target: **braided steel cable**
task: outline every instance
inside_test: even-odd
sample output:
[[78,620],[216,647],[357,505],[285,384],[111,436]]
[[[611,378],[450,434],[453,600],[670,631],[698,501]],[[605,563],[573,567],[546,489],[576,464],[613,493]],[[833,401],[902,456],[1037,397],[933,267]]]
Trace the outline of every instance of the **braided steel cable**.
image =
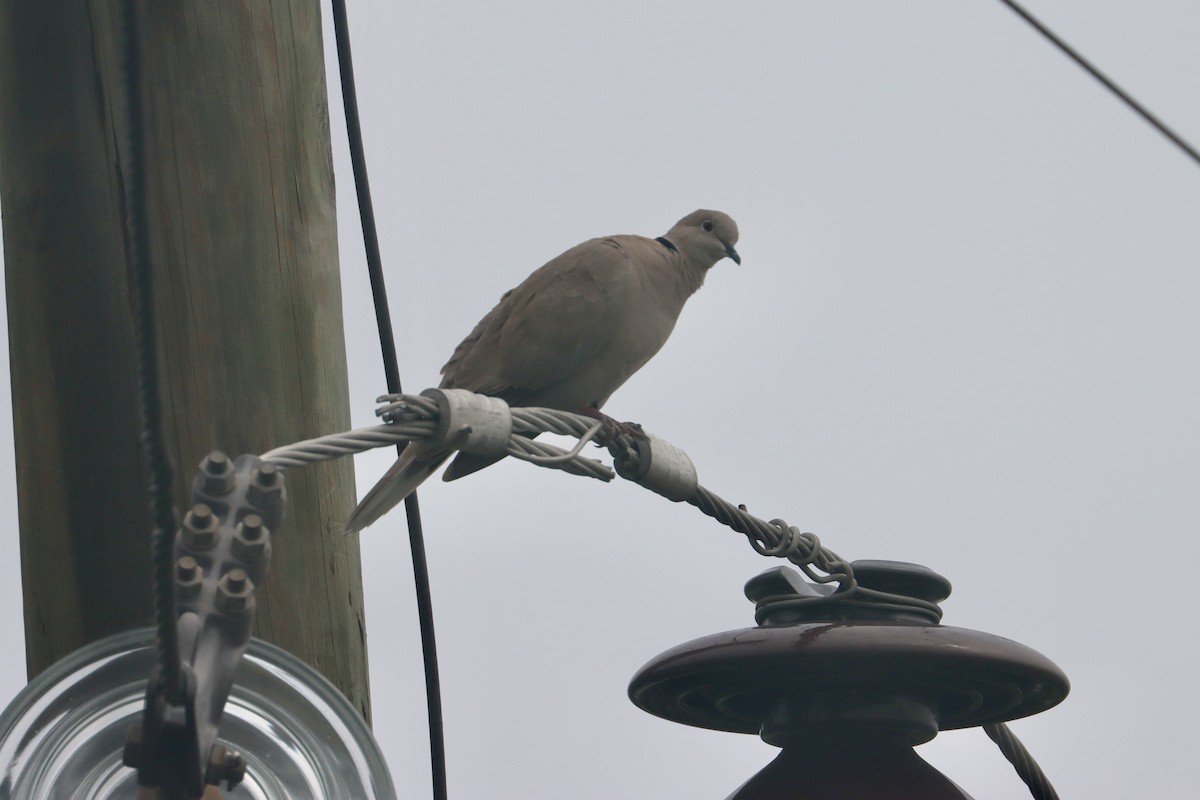
[[[812,581],[822,584],[839,583],[839,601],[845,601],[852,592],[909,607],[922,601],[858,587],[849,563],[822,545],[815,534],[803,533],[779,519],[766,522],[699,485],[687,502],[745,537],[760,555],[785,558],[803,571]],[[512,457],[573,474],[611,482],[615,471],[598,461],[578,455],[582,445],[592,438],[609,448],[616,458],[637,459],[626,438],[620,435],[610,442],[601,424],[591,417],[547,408],[517,407],[509,408],[513,425],[506,452]],[[407,441],[428,441],[439,431],[440,408],[432,397],[395,394],[381,397],[377,415],[386,421],[383,425],[334,434],[277,448],[262,455],[262,460],[287,469]],[[532,438],[542,432],[578,438],[581,443],[570,451]],[[937,604],[927,604],[939,618]]]
[[1021,779],[1025,782],[1035,800],[1058,800],[1059,796],[1033,757],[1005,723],[983,725],[985,733],[999,748],[1004,755],[1011,763]]
[[[801,531],[778,518],[766,521],[749,513],[744,506],[734,505],[698,483],[690,494],[682,499],[745,537],[759,555],[786,559],[817,584],[838,584],[834,594],[802,600],[810,604],[826,600],[919,615],[935,624],[943,616],[938,603],[859,586],[849,563],[823,545],[815,534]],[[612,437],[597,420],[584,415],[538,407],[510,407],[512,431],[507,444],[507,455],[544,467],[558,469],[570,474],[611,481],[616,474],[612,468],[578,453],[590,439],[608,448],[618,465],[617,472],[629,478],[629,468],[641,458],[636,439],[625,434]],[[376,413],[386,424],[322,437],[277,448],[262,455],[261,459],[286,469],[407,441],[427,441],[438,437],[442,413],[437,400],[423,395],[391,394],[379,398]],[[577,438],[579,442],[571,451],[533,439],[542,432]],[[455,441],[446,441],[446,448],[455,448]]]
[[[261,459],[282,468],[293,468],[364,452],[368,450],[432,438],[437,429],[436,421],[425,421],[390,423],[333,434],[276,448],[262,455]],[[513,435],[509,445],[508,454],[515,458],[580,476],[591,477],[608,482],[615,477],[614,471],[597,460],[582,458],[576,453],[542,442],[538,442],[523,435]],[[529,432],[536,432],[536,426],[527,424],[521,428]]]

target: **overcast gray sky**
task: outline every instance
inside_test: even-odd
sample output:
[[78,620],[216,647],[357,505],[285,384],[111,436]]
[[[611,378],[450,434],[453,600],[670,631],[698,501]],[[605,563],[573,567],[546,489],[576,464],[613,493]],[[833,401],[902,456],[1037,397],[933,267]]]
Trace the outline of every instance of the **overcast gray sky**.
[[[1187,582],[1171,569],[1200,559],[1196,482],[1200,468],[1200,169],[994,0],[811,2],[361,2],[351,8],[359,97],[406,389],[431,387],[451,349],[506,289],[565,248],[598,234],[659,234],[695,207],[721,208],[740,222],[742,267],[723,261],[688,306],[669,344],[605,409],[665,437],[691,454],[705,486],[767,518],[782,516],[849,558],[884,558],[924,563],[954,582],[944,622],[1013,638],[1042,652],[1068,672],[1074,689],[1064,705],[1014,726],[1065,798],[1178,796],[1193,781],[1197,608]],[[455,798],[724,797],[777,753],[755,738],[690,729],[645,715],[626,700],[627,680],[651,657],[685,640],[754,623],[742,583],[772,565],[715,521],[621,481],[608,485],[507,461],[453,485],[432,480],[422,492],[442,662],[450,790]],[[1200,141],[1200,6],[1191,0],[1027,0],[1030,8],[1191,140]],[[399,513],[362,536],[376,732],[402,797],[429,797],[423,687],[403,514]],[[336,88],[331,85],[354,424],[373,424],[373,399],[383,388]],[[1023,797],[1024,789],[994,746],[978,730],[945,733],[919,751],[978,800]],[[0,459],[8,559],[0,565],[4,641],[22,639],[12,458]],[[360,495],[391,462],[386,450],[357,459]],[[23,658],[15,651],[0,666],[0,697],[23,686]],[[10,412],[4,408],[0,447],[11,454]]]

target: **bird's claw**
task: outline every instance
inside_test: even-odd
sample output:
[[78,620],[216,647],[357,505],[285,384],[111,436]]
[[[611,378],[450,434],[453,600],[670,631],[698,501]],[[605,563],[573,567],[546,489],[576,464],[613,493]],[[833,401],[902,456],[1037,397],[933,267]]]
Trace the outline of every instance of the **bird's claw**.
[[598,421],[602,424],[602,440],[612,440],[622,436],[630,436],[644,441],[649,439],[640,424],[632,422],[621,422],[605,414],[592,406],[588,406],[577,412],[582,415]]
[[589,407],[579,410],[581,414],[598,421],[601,425],[596,444],[609,450],[616,456],[623,451],[637,450],[637,441],[645,442],[650,439],[640,424],[632,422],[621,422],[601,412],[597,408]]
[[627,436],[640,441],[648,441],[649,437],[645,432],[641,424],[633,422],[618,422],[614,420],[612,434],[616,438]]

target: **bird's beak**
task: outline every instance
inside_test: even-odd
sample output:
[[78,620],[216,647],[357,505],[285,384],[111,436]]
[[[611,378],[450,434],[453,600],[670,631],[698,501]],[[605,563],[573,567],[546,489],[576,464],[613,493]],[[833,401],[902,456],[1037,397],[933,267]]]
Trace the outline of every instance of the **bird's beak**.
[[725,243],[725,255],[739,265],[741,264],[741,258],[733,246]]

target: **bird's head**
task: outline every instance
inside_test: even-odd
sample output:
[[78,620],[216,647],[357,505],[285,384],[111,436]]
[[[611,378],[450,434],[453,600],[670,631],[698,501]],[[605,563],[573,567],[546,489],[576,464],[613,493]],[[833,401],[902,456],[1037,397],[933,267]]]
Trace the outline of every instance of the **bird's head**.
[[723,258],[728,257],[740,265],[741,259],[734,247],[738,239],[738,228],[733,219],[726,214],[718,211],[701,209],[686,216],[674,225],[663,238],[667,239],[691,262],[704,269],[708,269]]

